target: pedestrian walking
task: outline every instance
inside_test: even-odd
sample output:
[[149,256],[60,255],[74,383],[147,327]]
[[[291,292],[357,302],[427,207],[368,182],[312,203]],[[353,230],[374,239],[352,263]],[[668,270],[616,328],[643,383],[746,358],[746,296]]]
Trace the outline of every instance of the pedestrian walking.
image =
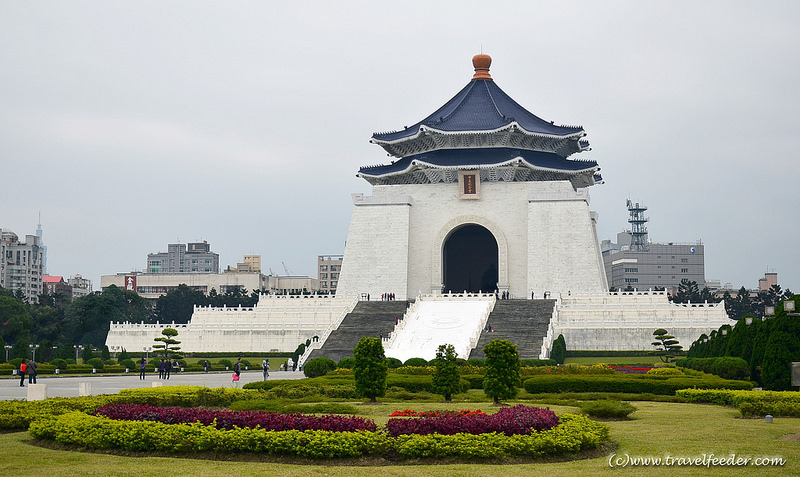
[[237,382],[239,377],[241,373],[241,358],[238,358],[236,363],[234,365],[233,369],[234,373],[237,377]]
[[169,359],[166,359],[164,363],[164,379],[168,379],[170,378],[171,366]]
[[208,360],[205,360],[204,363],[204,369],[205,373],[208,373],[210,368],[210,364]]
[[267,380],[267,379],[269,375],[269,367],[270,367],[268,359],[264,359],[262,362],[262,368],[263,380]]

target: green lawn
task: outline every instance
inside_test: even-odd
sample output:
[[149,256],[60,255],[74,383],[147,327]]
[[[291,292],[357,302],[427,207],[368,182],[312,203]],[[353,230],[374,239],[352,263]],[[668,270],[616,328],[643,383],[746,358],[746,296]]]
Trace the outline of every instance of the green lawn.
[[[27,432],[0,434],[0,447],[3,457],[0,461],[0,474],[14,476],[45,475],[49,477],[67,475],[181,475],[204,476],[220,475],[321,476],[357,476],[374,477],[377,471],[382,476],[469,476],[480,475],[503,476],[545,475],[550,476],[625,475],[685,476],[694,475],[728,476],[765,474],[772,475],[800,475],[800,442],[781,437],[800,433],[800,418],[777,418],[769,425],[762,419],[740,419],[738,411],[719,406],[675,403],[635,402],[639,410],[633,414],[634,420],[610,422],[612,437],[619,447],[607,451],[602,456],[578,461],[504,465],[498,464],[466,463],[460,464],[384,465],[379,468],[338,462],[325,462],[305,464],[258,462],[258,456],[222,456],[220,460],[99,454],[47,449],[31,445]],[[781,467],[672,467],[633,467],[609,469],[609,458],[612,453],[619,457],[662,457],[668,454],[674,457],[702,458],[704,453],[727,457],[733,452],[742,457],[782,457],[787,463]],[[380,425],[384,424],[393,410],[409,408],[418,410],[439,409],[487,408],[492,404],[485,402],[451,404],[400,402],[375,406],[357,405],[360,415],[372,418]],[[574,408],[551,406],[555,412],[575,412]]]

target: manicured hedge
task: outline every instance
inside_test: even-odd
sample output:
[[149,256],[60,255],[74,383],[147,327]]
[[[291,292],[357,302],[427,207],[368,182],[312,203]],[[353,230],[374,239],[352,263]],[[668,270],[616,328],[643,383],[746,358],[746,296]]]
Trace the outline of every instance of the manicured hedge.
[[125,389],[114,395],[87,396],[71,398],[54,398],[38,401],[0,401],[0,429],[26,429],[33,421],[74,411],[92,413],[102,405],[117,403],[134,403],[167,406],[193,407],[202,406],[225,407],[236,401],[262,398],[266,396],[263,392],[228,388],[208,388],[196,386],[170,386],[153,388]]
[[750,365],[743,358],[726,356],[727,357],[705,358],[686,358],[677,360],[675,364],[678,366],[692,369],[716,375],[726,379],[748,379],[750,376]]
[[674,395],[677,390],[689,388],[714,389],[718,388],[751,390],[753,386],[752,382],[746,381],[725,380],[718,378],[675,376],[629,375],[542,375],[532,377],[524,381],[523,386],[531,394],[561,392],[600,392],[633,393],[648,393],[664,395]]
[[783,416],[800,417],[800,393],[793,391],[754,391],[719,389],[686,389],[677,391],[676,395],[695,403],[710,403],[730,406],[738,408],[743,416],[764,416],[768,414],[775,416]]
[[251,452],[279,456],[318,458],[337,458],[379,455],[390,457],[415,458],[435,457],[500,458],[511,456],[537,457],[569,453],[595,448],[609,437],[609,426],[581,416],[567,415],[561,416],[559,425],[549,430],[525,435],[507,436],[495,433],[473,435],[461,434],[446,436],[436,434],[424,435],[404,435],[395,439],[385,433],[364,431],[354,432],[306,431],[267,431],[261,428],[222,430],[200,424],[167,424],[149,421],[119,421],[101,417],[90,416],[80,412],[70,413],[39,420],[31,424],[29,432],[33,438],[51,440],[90,449],[116,449],[130,451],[153,451],[181,454],[206,451],[229,454]]

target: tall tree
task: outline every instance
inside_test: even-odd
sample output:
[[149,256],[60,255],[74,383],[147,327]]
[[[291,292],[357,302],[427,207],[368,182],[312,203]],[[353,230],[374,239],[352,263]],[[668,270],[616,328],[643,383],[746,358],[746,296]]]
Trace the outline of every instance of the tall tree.
[[207,297],[201,292],[193,289],[185,284],[180,284],[177,288],[158,298],[155,305],[154,311],[155,319],[162,323],[169,323],[184,324],[190,321],[195,305],[206,305],[208,301]]
[[434,392],[443,396],[446,402],[452,402],[452,394],[456,393],[460,391],[460,375],[457,364],[457,354],[453,345],[449,344],[442,344],[437,349],[435,360],[435,370],[432,379],[432,384]]
[[494,399],[494,404],[499,405],[501,399],[513,399],[518,393],[518,387],[521,383],[519,356],[515,345],[507,340],[493,339],[483,349],[485,357],[485,373],[483,383],[485,395]]
[[372,403],[377,402],[377,397],[381,397],[385,395],[388,369],[383,347],[380,338],[366,337],[362,337],[357,345],[354,349],[354,357],[355,361],[353,371],[357,390],[361,396],[369,398]]

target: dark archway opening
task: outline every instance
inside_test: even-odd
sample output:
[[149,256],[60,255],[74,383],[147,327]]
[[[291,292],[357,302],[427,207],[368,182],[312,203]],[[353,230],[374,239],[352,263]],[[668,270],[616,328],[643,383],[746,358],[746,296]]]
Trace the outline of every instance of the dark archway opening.
[[466,225],[457,229],[446,239],[443,249],[443,285],[444,291],[453,292],[476,292],[480,291],[491,292],[496,291],[498,278],[498,246],[496,240],[490,231],[480,225]]

